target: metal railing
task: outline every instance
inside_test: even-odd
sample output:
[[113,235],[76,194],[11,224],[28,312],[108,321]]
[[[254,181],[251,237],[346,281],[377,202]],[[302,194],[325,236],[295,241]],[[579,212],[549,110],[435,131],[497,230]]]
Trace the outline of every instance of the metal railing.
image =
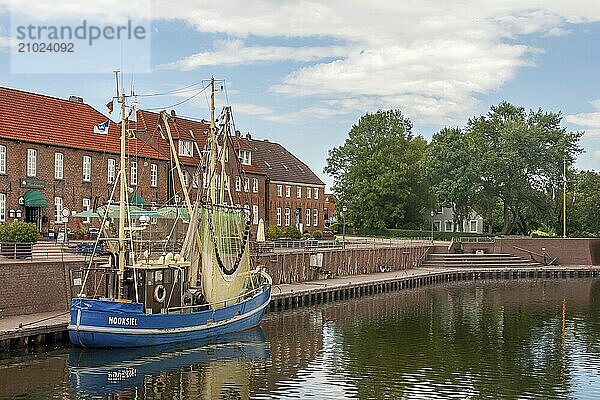
[[495,243],[495,237],[491,237],[487,236],[489,237],[460,237],[456,238],[456,243]]
[[280,240],[260,242],[250,242],[250,248],[253,253],[270,253],[274,252],[298,249],[307,250],[330,249],[353,249],[376,248],[386,248],[411,246],[420,245],[431,245],[430,238],[359,238],[355,239],[346,237],[346,242],[340,239],[328,240],[318,240],[314,239],[302,240]]

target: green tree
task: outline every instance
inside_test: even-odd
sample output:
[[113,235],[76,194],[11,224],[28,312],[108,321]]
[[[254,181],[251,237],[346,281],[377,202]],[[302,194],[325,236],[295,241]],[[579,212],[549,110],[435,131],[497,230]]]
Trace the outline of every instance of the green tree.
[[[574,176],[567,201],[567,212],[568,232],[569,236],[600,237],[600,174],[594,171],[581,171]],[[562,207],[562,203],[559,201],[559,206]]]
[[505,101],[496,106],[492,106],[488,115],[469,120],[465,131],[474,143],[473,151],[479,162],[475,164],[474,171],[479,198],[482,203],[494,204],[493,198],[498,198],[502,205],[503,223],[502,234],[511,234],[514,230],[527,235],[534,227],[542,223],[546,215],[553,213],[549,194],[558,186],[561,179],[563,159],[567,159],[570,165],[581,149],[578,145],[582,132],[569,132],[561,126],[562,118],[560,113],[545,112],[541,110],[526,112],[524,108],[515,106]]
[[458,128],[445,128],[433,135],[432,141],[428,147],[425,160],[426,171],[434,193],[442,204],[453,208],[454,222],[462,230],[463,226],[461,222],[469,217],[477,186],[477,179],[475,166],[476,160],[472,142],[465,132]]
[[423,213],[429,199],[427,188],[422,171],[422,161],[427,144],[423,138],[412,136],[412,122],[398,110],[379,111],[372,114],[366,114],[353,126],[345,143],[341,146],[330,150],[324,172],[334,177],[333,190],[338,198],[338,209],[347,205],[346,223],[358,227],[371,227],[375,228],[396,227],[406,224],[418,224],[422,219]]

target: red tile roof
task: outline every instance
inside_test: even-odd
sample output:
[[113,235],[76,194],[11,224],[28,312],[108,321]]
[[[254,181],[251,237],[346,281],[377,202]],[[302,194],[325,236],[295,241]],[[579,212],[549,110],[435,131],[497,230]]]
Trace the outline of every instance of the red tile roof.
[[[0,137],[30,142],[119,154],[120,150],[120,127],[104,115],[87,104],[4,87],[0,87],[0,96],[2,103],[0,110]],[[144,147],[137,150],[138,155],[156,158],[166,158],[150,147]],[[102,123],[109,120],[109,131],[107,135],[94,133],[94,125]],[[128,141],[129,153],[133,152],[136,145],[133,141]]]

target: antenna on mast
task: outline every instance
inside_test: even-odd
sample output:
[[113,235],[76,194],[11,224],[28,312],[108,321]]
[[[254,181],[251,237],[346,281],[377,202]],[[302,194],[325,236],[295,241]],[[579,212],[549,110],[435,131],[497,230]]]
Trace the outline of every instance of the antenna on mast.
[[118,69],[116,69],[112,71],[115,73],[116,87],[116,98],[118,99],[120,98],[119,83],[118,74],[119,76],[120,70]]

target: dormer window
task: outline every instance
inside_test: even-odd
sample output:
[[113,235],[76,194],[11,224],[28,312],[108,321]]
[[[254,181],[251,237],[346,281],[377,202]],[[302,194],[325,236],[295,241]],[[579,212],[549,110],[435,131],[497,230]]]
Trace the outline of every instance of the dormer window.
[[179,155],[182,156],[192,157],[193,155],[193,142],[189,140],[179,139]]
[[242,165],[251,165],[251,152],[247,150],[244,150],[240,149],[239,152],[239,158]]

